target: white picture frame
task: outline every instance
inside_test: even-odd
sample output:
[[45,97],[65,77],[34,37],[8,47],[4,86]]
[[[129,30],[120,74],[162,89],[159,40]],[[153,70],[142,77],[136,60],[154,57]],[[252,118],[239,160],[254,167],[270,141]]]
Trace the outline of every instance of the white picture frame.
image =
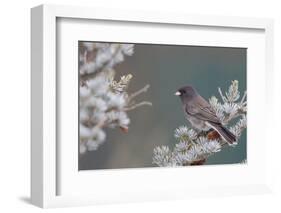
[[[160,180],[158,184],[146,186],[149,180],[155,181],[160,177],[168,177],[171,182],[176,182],[187,177],[185,168],[143,169],[137,169],[106,171],[100,171],[94,175],[84,172],[82,177],[78,175],[77,164],[77,150],[71,149],[61,157],[62,144],[58,146],[57,117],[57,109],[58,105],[57,94],[60,83],[57,78],[57,52],[58,44],[57,39],[59,26],[58,22],[61,18],[71,20],[75,19],[84,20],[93,20],[118,22],[117,27],[123,23],[130,23],[141,24],[144,30],[149,23],[159,28],[164,27],[173,31],[176,26],[192,26],[211,29],[215,31],[229,32],[240,30],[252,32],[251,30],[261,32],[262,36],[257,36],[257,40],[250,44],[248,40],[254,40],[245,37],[245,47],[251,46],[250,54],[259,54],[256,65],[250,60],[250,69],[256,69],[257,71],[255,79],[253,74],[248,75],[248,83],[253,80],[257,83],[250,83],[249,87],[258,91],[266,100],[249,115],[250,122],[255,123],[255,113],[261,113],[265,109],[272,109],[273,98],[269,91],[273,90],[273,21],[269,19],[246,18],[236,17],[222,17],[198,15],[156,13],[145,11],[133,11],[65,6],[42,5],[31,9],[31,20],[32,28],[31,32],[32,76],[32,110],[31,127],[32,131],[31,162],[31,203],[44,208],[51,207],[85,205],[104,203],[152,200],[161,200],[213,195],[234,195],[270,192],[272,175],[269,151],[263,155],[263,162],[256,166],[257,161],[248,162],[249,166],[244,168],[232,166],[215,168],[211,167],[193,168],[194,175],[192,178],[199,181],[198,177],[205,176],[209,173],[214,173],[211,178],[221,177],[225,175],[221,170],[236,174],[239,181],[231,183],[224,181],[213,185],[205,184],[200,185],[193,182],[193,187],[186,185],[168,184],[163,187],[167,179]],[[87,182],[89,177],[98,179],[100,187],[95,188],[100,194],[87,193],[87,190],[93,190]],[[265,131],[267,142],[263,145],[266,149],[270,151],[269,140],[273,137],[267,124]],[[236,45],[232,38],[239,35],[235,33],[228,38],[230,43],[224,43],[236,46],[243,45],[243,37]],[[261,146],[251,153],[254,160],[259,155],[262,147]],[[237,176],[247,175],[251,172],[256,179],[251,181],[252,176],[240,180]],[[261,117],[266,123],[270,123],[272,116],[268,115]],[[118,184],[108,184],[113,191],[103,190],[106,185],[110,181]],[[250,107],[257,102],[259,98],[249,99]],[[223,39],[212,43],[214,46],[223,44]],[[81,35],[73,33],[70,37],[77,40]],[[65,160],[72,161],[65,170]],[[202,40],[200,44],[207,45],[211,42]],[[142,34],[140,36],[130,41],[142,40]],[[139,180],[138,184],[129,180]],[[157,41],[164,44],[168,41]],[[260,126],[256,126],[256,130],[260,130]],[[82,181],[87,184],[79,185]],[[87,35],[83,39],[87,40]]]

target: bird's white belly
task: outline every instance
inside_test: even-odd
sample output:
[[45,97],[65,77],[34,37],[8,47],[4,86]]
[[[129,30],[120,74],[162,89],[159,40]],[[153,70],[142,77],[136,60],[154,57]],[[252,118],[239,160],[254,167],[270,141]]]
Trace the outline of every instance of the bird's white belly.
[[190,122],[192,126],[199,130],[207,131],[211,128],[207,125],[206,125],[205,121],[200,120],[194,117],[189,115],[186,113],[185,112],[186,116],[186,119]]

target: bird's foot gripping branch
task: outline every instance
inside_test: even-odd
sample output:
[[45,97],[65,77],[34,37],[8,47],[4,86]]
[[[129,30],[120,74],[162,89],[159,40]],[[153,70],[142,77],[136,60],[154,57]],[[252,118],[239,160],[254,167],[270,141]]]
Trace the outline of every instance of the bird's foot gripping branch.
[[224,95],[220,88],[218,89],[222,102],[220,102],[214,95],[209,99],[209,103],[215,112],[217,117],[224,126],[229,126],[229,131],[236,136],[236,144],[229,144],[214,130],[209,131],[197,130],[184,126],[177,128],[174,133],[174,137],[178,141],[172,149],[167,146],[159,146],[154,149],[153,163],[161,167],[181,166],[200,165],[204,164],[209,156],[221,151],[226,145],[236,146],[243,131],[247,126],[246,118],[247,112],[246,91],[241,98],[238,86],[238,81],[234,80],[225,94]]

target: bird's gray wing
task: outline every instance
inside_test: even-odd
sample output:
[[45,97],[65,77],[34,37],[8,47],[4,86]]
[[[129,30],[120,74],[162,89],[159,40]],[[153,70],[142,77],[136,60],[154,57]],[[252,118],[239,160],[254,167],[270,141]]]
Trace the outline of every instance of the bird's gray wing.
[[213,123],[220,124],[220,121],[217,116],[215,112],[209,103],[204,99],[200,96],[198,96],[196,101],[192,102],[195,104],[190,104],[186,105],[186,112],[191,115],[198,119],[211,122]]

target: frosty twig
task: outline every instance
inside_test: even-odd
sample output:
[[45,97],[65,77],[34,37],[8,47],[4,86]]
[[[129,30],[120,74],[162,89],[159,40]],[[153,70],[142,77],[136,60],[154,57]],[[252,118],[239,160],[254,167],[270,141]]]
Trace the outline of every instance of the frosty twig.
[[146,85],[146,86],[139,90],[131,94],[128,98],[130,100],[134,99],[135,97],[145,92],[147,92],[148,88],[149,90],[150,85]]
[[[133,99],[136,96],[134,92],[131,96],[127,90],[133,76],[132,74],[121,76],[119,81],[114,80],[115,74],[114,66],[124,60],[125,56],[130,56],[134,53],[133,44],[116,44],[102,43],[80,42],[79,49],[80,58],[79,61],[80,85],[80,153],[93,150],[97,150],[101,144],[103,144],[106,138],[106,134],[103,128],[113,128],[118,127],[127,132],[130,121],[127,111],[132,110],[140,106],[152,104],[144,100],[136,105]],[[146,92],[149,86],[145,86],[142,92]]]

